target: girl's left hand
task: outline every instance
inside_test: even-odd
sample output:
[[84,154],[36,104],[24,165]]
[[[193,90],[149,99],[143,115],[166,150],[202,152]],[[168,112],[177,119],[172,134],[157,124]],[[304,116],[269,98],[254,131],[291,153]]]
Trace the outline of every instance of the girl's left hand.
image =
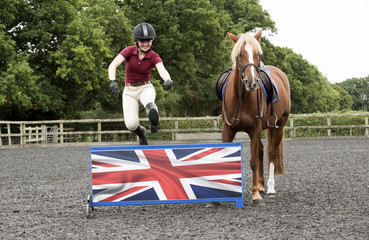
[[174,82],[170,79],[169,79],[165,81],[163,85],[164,90],[168,90],[172,87],[173,83]]

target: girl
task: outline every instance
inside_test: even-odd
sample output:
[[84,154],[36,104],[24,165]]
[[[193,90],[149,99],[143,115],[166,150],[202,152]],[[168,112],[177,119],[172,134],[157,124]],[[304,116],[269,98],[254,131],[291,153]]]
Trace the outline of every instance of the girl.
[[149,23],[140,23],[134,28],[133,35],[136,45],[127,47],[120,52],[111,63],[108,70],[110,82],[110,92],[112,96],[119,96],[120,92],[116,78],[116,68],[126,60],[125,66],[126,76],[125,87],[122,96],[123,113],[126,127],[138,136],[140,145],[147,145],[146,132],[146,128],[139,125],[139,117],[138,115],[140,102],[146,108],[146,112],[150,122],[150,131],[155,134],[158,130],[159,120],[158,109],[155,103],[156,92],[154,87],[150,82],[151,69],[155,66],[158,71],[160,76],[164,81],[163,87],[167,91],[173,84],[170,75],[164,66],[162,60],[158,54],[151,50],[152,44],[156,37],[155,29]]

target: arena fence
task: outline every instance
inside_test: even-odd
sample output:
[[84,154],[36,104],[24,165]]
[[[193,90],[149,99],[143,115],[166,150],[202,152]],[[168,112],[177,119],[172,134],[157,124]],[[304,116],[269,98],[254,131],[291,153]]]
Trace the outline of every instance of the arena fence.
[[[111,144],[116,143],[123,144],[137,144],[137,137],[124,127],[124,119],[86,119],[82,120],[61,120],[39,121],[0,121],[0,147],[19,147],[36,146],[55,144],[61,145],[74,144],[86,144],[90,145],[99,144]],[[289,120],[285,128],[285,136],[290,138],[313,137],[369,137],[369,126],[368,121],[369,113],[348,113],[344,114],[294,114],[290,115]],[[214,116],[206,117],[160,118],[160,131],[152,135],[148,129],[147,133],[148,140],[181,142],[186,141],[221,141],[221,136],[222,118]],[[247,134],[239,132],[236,136],[236,140],[248,139]],[[147,118],[139,119],[143,125],[149,128],[149,123]]]

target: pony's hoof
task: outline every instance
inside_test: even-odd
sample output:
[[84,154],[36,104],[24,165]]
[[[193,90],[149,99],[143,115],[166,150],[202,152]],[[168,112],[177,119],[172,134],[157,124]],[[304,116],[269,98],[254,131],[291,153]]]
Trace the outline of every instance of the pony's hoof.
[[275,191],[274,193],[267,193],[267,196],[271,198],[274,198],[276,195]]
[[263,199],[255,199],[252,201],[253,205],[262,205],[264,203]]
[[273,197],[276,195],[276,191],[273,189],[267,191],[267,195]]
[[252,198],[254,200],[252,200],[254,205],[261,205],[259,204],[263,203],[263,199],[259,194],[255,194]]
[[267,195],[276,195],[276,191],[275,190],[273,191],[272,189],[271,191],[267,191]]

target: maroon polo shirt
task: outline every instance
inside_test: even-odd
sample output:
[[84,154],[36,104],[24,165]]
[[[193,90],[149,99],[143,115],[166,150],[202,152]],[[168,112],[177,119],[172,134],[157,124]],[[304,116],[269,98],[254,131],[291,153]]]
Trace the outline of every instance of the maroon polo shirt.
[[149,81],[152,68],[158,63],[163,61],[158,54],[151,50],[147,53],[142,60],[139,59],[138,54],[138,50],[137,46],[131,46],[122,50],[120,53],[125,59],[126,63],[125,64],[126,79],[126,83],[143,82]]

